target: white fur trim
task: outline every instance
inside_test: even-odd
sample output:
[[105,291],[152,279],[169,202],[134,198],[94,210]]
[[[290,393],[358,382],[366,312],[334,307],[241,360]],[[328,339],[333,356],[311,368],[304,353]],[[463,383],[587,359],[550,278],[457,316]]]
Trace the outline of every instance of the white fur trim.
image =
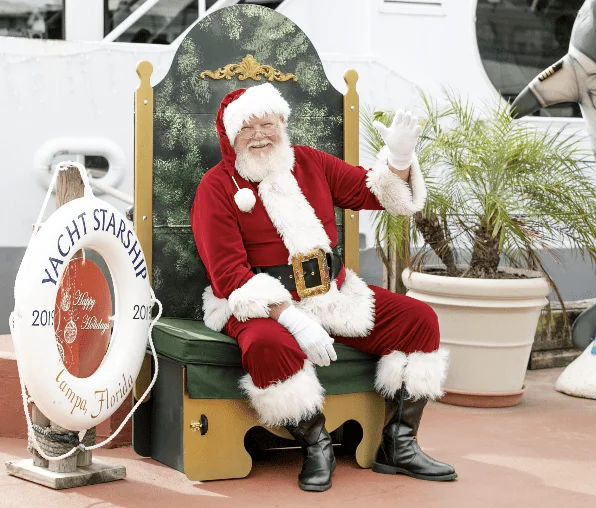
[[415,352],[407,355],[407,364],[404,373],[404,380],[405,386],[408,392],[413,399],[427,398],[434,399],[441,397],[443,394],[442,387],[446,377],[448,368],[448,350],[443,348],[430,353]]
[[238,190],[234,196],[234,199],[239,209],[243,212],[248,213],[252,211],[254,207],[256,202],[256,198],[253,191],[247,188],[243,188]]
[[290,258],[299,253],[305,253],[316,248],[321,248],[326,252],[330,252],[330,241],[319,218],[315,214],[314,210],[303,194],[293,174],[288,172],[277,173],[266,178],[259,184],[259,195],[270,219],[281,237],[283,242],[290,254]]
[[223,121],[226,132],[231,144],[234,145],[235,138],[241,129],[244,122],[253,117],[259,118],[269,114],[276,114],[282,116],[286,122],[291,112],[290,106],[277,89],[270,83],[269,83],[248,88],[243,94],[227,106],[223,115]]
[[400,215],[409,216],[423,209],[427,194],[424,179],[417,159],[414,155],[410,171],[410,185],[390,170],[387,164],[388,149],[384,146],[378,156],[378,160],[367,175],[367,186],[377,198],[386,211],[394,215]]
[[402,387],[404,374],[407,362],[407,358],[406,354],[400,351],[394,351],[389,354],[381,357],[378,362],[375,380],[375,388],[380,394],[386,398],[393,398],[398,390]]
[[294,305],[299,308],[320,324],[332,335],[348,337],[366,337],[374,327],[375,306],[374,293],[363,280],[358,277],[352,270],[346,268],[346,279],[338,291],[336,281],[332,281],[330,290],[324,294],[303,299]]
[[324,390],[317,377],[313,365],[306,359],[303,369],[284,381],[279,381],[265,388],[257,388],[248,373],[240,379],[240,387],[247,396],[258,415],[261,423],[268,426],[297,425],[300,421],[311,417],[322,409],[324,398]]
[[594,342],[591,342],[581,355],[572,362],[563,372],[556,381],[555,389],[560,392],[577,397],[596,399],[596,354],[592,354],[592,349],[596,346]]
[[204,289],[203,298],[203,309],[205,326],[213,330],[219,332],[223,329],[232,314],[229,304],[227,299],[222,298],[218,298],[214,295],[211,285]]
[[250,279],[242,286],[231,293],[228,300],[231,311],[238,320],[244,322],[251,318],[264,318],[269,317],[269,305],[292,301],[292,297],[288,290],[284,287],[280,281],[265,273],[259,273]]

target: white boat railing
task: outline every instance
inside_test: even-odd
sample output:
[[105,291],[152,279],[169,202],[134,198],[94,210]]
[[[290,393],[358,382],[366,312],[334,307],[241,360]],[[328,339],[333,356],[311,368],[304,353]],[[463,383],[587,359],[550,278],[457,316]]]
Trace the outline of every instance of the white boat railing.
[[133,197],[117,189],[102,182],[101,179],[93,178],[89,173],[89,183],[91,187],[122,201],[133,206],[134,202]]

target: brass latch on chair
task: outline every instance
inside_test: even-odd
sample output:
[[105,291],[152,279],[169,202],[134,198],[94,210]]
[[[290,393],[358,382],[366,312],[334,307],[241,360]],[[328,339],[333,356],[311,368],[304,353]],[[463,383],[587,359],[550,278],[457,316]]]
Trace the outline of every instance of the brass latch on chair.
[[200,418],[200,422],[195,421],[191,421],[190,426],[191,430],[194,432],[200,431],[201,435],[205,435],[207,433],[208,429],[208,420],[207,418],[203,413]]

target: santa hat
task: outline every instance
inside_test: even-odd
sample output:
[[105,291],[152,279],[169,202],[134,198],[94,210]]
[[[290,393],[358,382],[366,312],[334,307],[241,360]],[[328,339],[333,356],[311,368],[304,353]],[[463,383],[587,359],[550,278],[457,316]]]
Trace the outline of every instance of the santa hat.
[[236,137],[240,131],[244,123],[253,117],[262,117],[269,114],[281,116],[286,122],[290,114],[290,106],[277,89],[269,83],[249,88],[227,105],[223,114],[223,121],[226,133],[232,146]]
[[256,198],[253,191],[248,188],[240,188],[234,175],[236,155],[233,146],[236,136],[240,131],[244,122],[253,117],[261,117],[267,114],[276,114],[281,116],[286,122],[290,114],[290,109],[289,105],[273,85],[268,83],[246,89],[238,89],[228,93],[222,100],[216,119],[216,125],[220,140],[220,147],[224,165],[238,190],[234,197],[236,203],[240,210],[247,213],[251,212],[256,202]]

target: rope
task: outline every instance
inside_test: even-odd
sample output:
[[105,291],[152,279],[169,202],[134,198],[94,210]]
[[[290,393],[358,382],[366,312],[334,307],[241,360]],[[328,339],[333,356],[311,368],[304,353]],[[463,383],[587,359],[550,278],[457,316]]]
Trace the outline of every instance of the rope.
[[70,161],[58,163],[54,172],[43,203],[30,239],[29,244],[32,238],[37,234],[43,217],[56,183],[57,177],[60,171],[64,171],[74,167],[78,169],[84,186],[84,197],[93,197],[93,192],[90,186],[88,176],[84,167],[82,164]]
[[[36,424],[32,424],[32,428],[35,433],[36,438],[41,449],[49,456],[59,456],[69,451],[73,446],[78,448],[81,443],[86,446],[92,446],[95,442],[97,429],[93,428],[87,431],[82,441],[79,440],[79,433],[65,429],[55,424],[49,426],[44,428]],[[31,452],[35,449],[31,438],[29,437],[28,448]]]

